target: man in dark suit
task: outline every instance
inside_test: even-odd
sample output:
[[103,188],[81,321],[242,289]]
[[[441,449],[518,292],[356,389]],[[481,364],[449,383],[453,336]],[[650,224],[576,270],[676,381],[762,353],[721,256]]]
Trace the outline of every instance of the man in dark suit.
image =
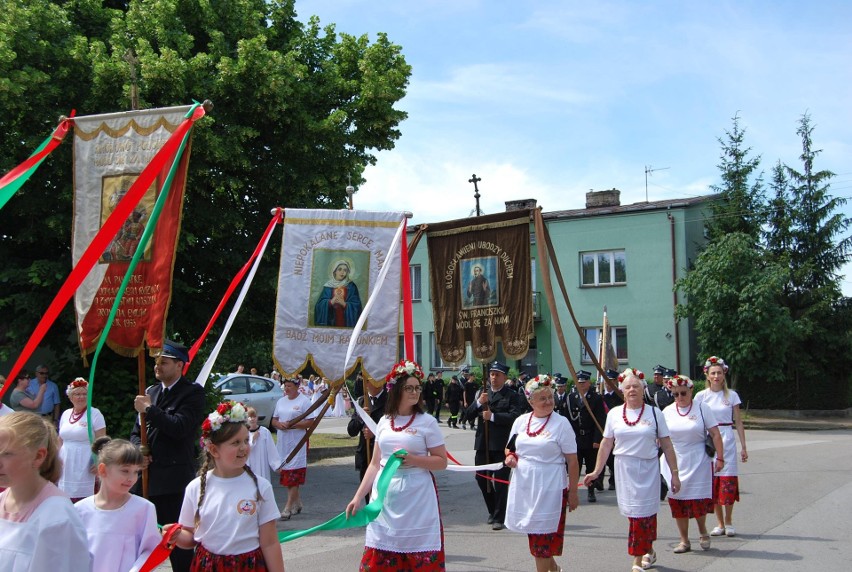
[[[592,373],[582,370],[577,372],[577,381],[568,398],[569,404],[569,419],[575,434],[577,446],[577,455],[581,466],[585,464],[585,475],[593,472],[596,465],[597,453],[602,437],[602,429],[606,419],[603,400],[599,394],[592,390],[590,380]],[[598,478],[593,485],[588,487],[588,502],[592,503],[596,502],[595,488],[603,491],[602,478]],[[588,403],[588,409],[584,402]]]
[[[147,430],[147,451],[143,450],[148,471],[149,500],[156,506],[158,524],[177,523],[186,486],[195,477],[197,468],[197,444],[201,424],[205,416],[205,393],[201,386],[191,382],[181,374],[185,364],[189,359],[186,347],[166,339],[161,354],[155,361],[154,374],[159,382],[147,388],[145,394],[134,397],[134,407],[137,412],[145,414]],[[170,557],[172,568],[175,572],[189,572],[193,551],[175,548]],[[139,416],[130,437],[131,442],[141,445]],[[139,495],[142,487],[138,482],[134,491]]]
[[[355,467],[359,472],[361,481],[369,465],[367,453],[368,447],[367,440],[369,440],[369,447],[372,447],[375,443],[373,434],[360,417],[356,410],[348,423],[347,430],[349,436],[359,435],[358,444],[355,451]],[[378,387],[367,381],[367,392],[369,396],[369,415],[374,422],[378,423],[383,415],[387,398],[387,394],[383,381]],[[363,396],[358,399],[358,404],[365,409]]]
[[556,373],[552,376],[555,380],[556,390],[554,394],[554,410],[561,415],[567,418],[569,417],[568,397],[567,386],[567,381],[560,373]]
[[[521,414],[521,403],[519,394],[506,384],[509,369],[505,364],[495,361],[489,367],[489,385],[478,391],[468,409],[468,418],[478,418],[479,422],[475,433],[475,464],[478,465],[502,461],[505,457],[504,452],[514,420]],[[495,481],[491,481],[477,474],[476,480],[481,490],[489,514],[488,523],[492,525],[492,530],[502,530],[504,526],[508,489],[508,485]],[[494,478],[504,481],[509,481],[510,469],[504,466],[500,469],[491,473]]]
[[[618,380],[619,372],[611,369],[606,369],[606,379],[604,382],[604,393],[602,397],[604,402],[607,413],[613,408],[624,404],[623,396],[618,388]],[[615,454],[610,454],[607,461],[607,466],[609,469],[609,483],[608,490],[615,492],[616,488],[614,470]],[[601,477],[604,476],[602,471]]]

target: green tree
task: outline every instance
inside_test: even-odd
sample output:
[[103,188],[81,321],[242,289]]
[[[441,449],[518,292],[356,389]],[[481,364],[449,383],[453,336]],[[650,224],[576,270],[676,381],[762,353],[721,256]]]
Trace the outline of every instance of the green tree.
[[[195,128],[167,334],[190,344],[201,332],[232,277],[249,256],[271,216],[270,208],[345,208],[347,177],[358,187],[365,167],[376,162],[375,152],[394,148],[405,113],[393,107],[405,94],[410,71],[399,46],[380,33],[373,39],[336,33],[333,24],[323,27],[315,16],[305,24],[296,19],[295,0],[233,0],[225,3],[196,0],[68,0],[63,2],[0,0],[0,128],[5,136],[0,145],[0,172],[23,160],[52,128],[58,116],[75,107],[80,115],[128,110],[134,100],[142,108],[177,105],[210,98],[216,107]],[[9,360],[18,352],[71,268],[70,247],[72,211],[71,146],[68,139],[0,213],[0,310],[5,315],[0,328],[0,360]],[[270,364],[280,240],[272,240],[221,358],[223,371],[239,361],[251,362],[264,352]],[[69,376],[85,373],[74,339],[74,319],[70,305],[43,343],[55,355],[52,368]],[[114,365],[136,371],[131,359]]]
[[786,279],[786,268],[777,264],[756,246],[752,237],[744,233],[730,233],[709,244],[697,259],[694,268],[675,285],[686,295],[688,303],[677,308],[678,317],[694,317],[699,346],[706,351],[722,356],[732,365],[732,385],[747,395],[756,396],[749,383],[759,379],[775,379],[788,347],[792,324],[787,310],[778,303],[778,296]]
[[725,137],[718,139],[722,150],[718,167],[721,173],[721,184],[711,186],[712,190],[720,195],[719,200],[711,204],[712,217],[707,222],[709,238],[713,241],[729,233],[743,232],[757,241],[761,232],[761,227],[764,222],[765,202],[762,175],[758,170],[761,156],[749,157],[752,148],[745,146],[745,129],[740,126],[739,116],[735,115],[732,119],[733,127],[725,132]]

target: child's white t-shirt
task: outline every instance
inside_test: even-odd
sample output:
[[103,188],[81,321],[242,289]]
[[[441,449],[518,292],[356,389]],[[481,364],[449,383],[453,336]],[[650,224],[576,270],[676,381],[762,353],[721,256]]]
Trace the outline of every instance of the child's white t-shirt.
[[[279,515],[271,484],[264,477],[258,477],[258,488],[247,473],[231,478],[222,478],[215,476],[211,471],[207,473],[206,492],[200,512],[200,522],[195,529],[195,514],[198,504],[200,489],[200,476],[190,482],[186,490],[179,520],[182,526],[194,528],[194,539],[211,552],[218,555],[237,555],[253,551],[259,547],[259,526],[278,519]],[[259,488],[261,500],[256,501],[257,489]]]

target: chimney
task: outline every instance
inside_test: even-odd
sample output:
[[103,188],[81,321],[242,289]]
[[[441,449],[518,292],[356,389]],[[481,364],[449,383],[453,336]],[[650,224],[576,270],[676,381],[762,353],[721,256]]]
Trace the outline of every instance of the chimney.
[[537,204],[537,199],[522,199],[520,200],[505,201],[505,208],[506,212],[513,211],[529,209],[531,210],[536,208]]
[[586,194],[586,209],[605,207],[615,207],[620,206],[620,191],[614,188],[613,189],[602,191],[591,191]]

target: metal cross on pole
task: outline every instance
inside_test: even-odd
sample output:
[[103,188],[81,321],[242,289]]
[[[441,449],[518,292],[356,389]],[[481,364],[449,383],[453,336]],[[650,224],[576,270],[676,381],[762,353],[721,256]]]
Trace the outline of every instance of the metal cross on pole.
[[478,190],[478,187],[477,183],[482,180],[482,179],[473,174],[471,179],[469,179],[469,182],[474,184],[475,192],[474,196],[476,200],[476,216],[480,216],[481,214],[480,206],[479,201],[481,195]]

